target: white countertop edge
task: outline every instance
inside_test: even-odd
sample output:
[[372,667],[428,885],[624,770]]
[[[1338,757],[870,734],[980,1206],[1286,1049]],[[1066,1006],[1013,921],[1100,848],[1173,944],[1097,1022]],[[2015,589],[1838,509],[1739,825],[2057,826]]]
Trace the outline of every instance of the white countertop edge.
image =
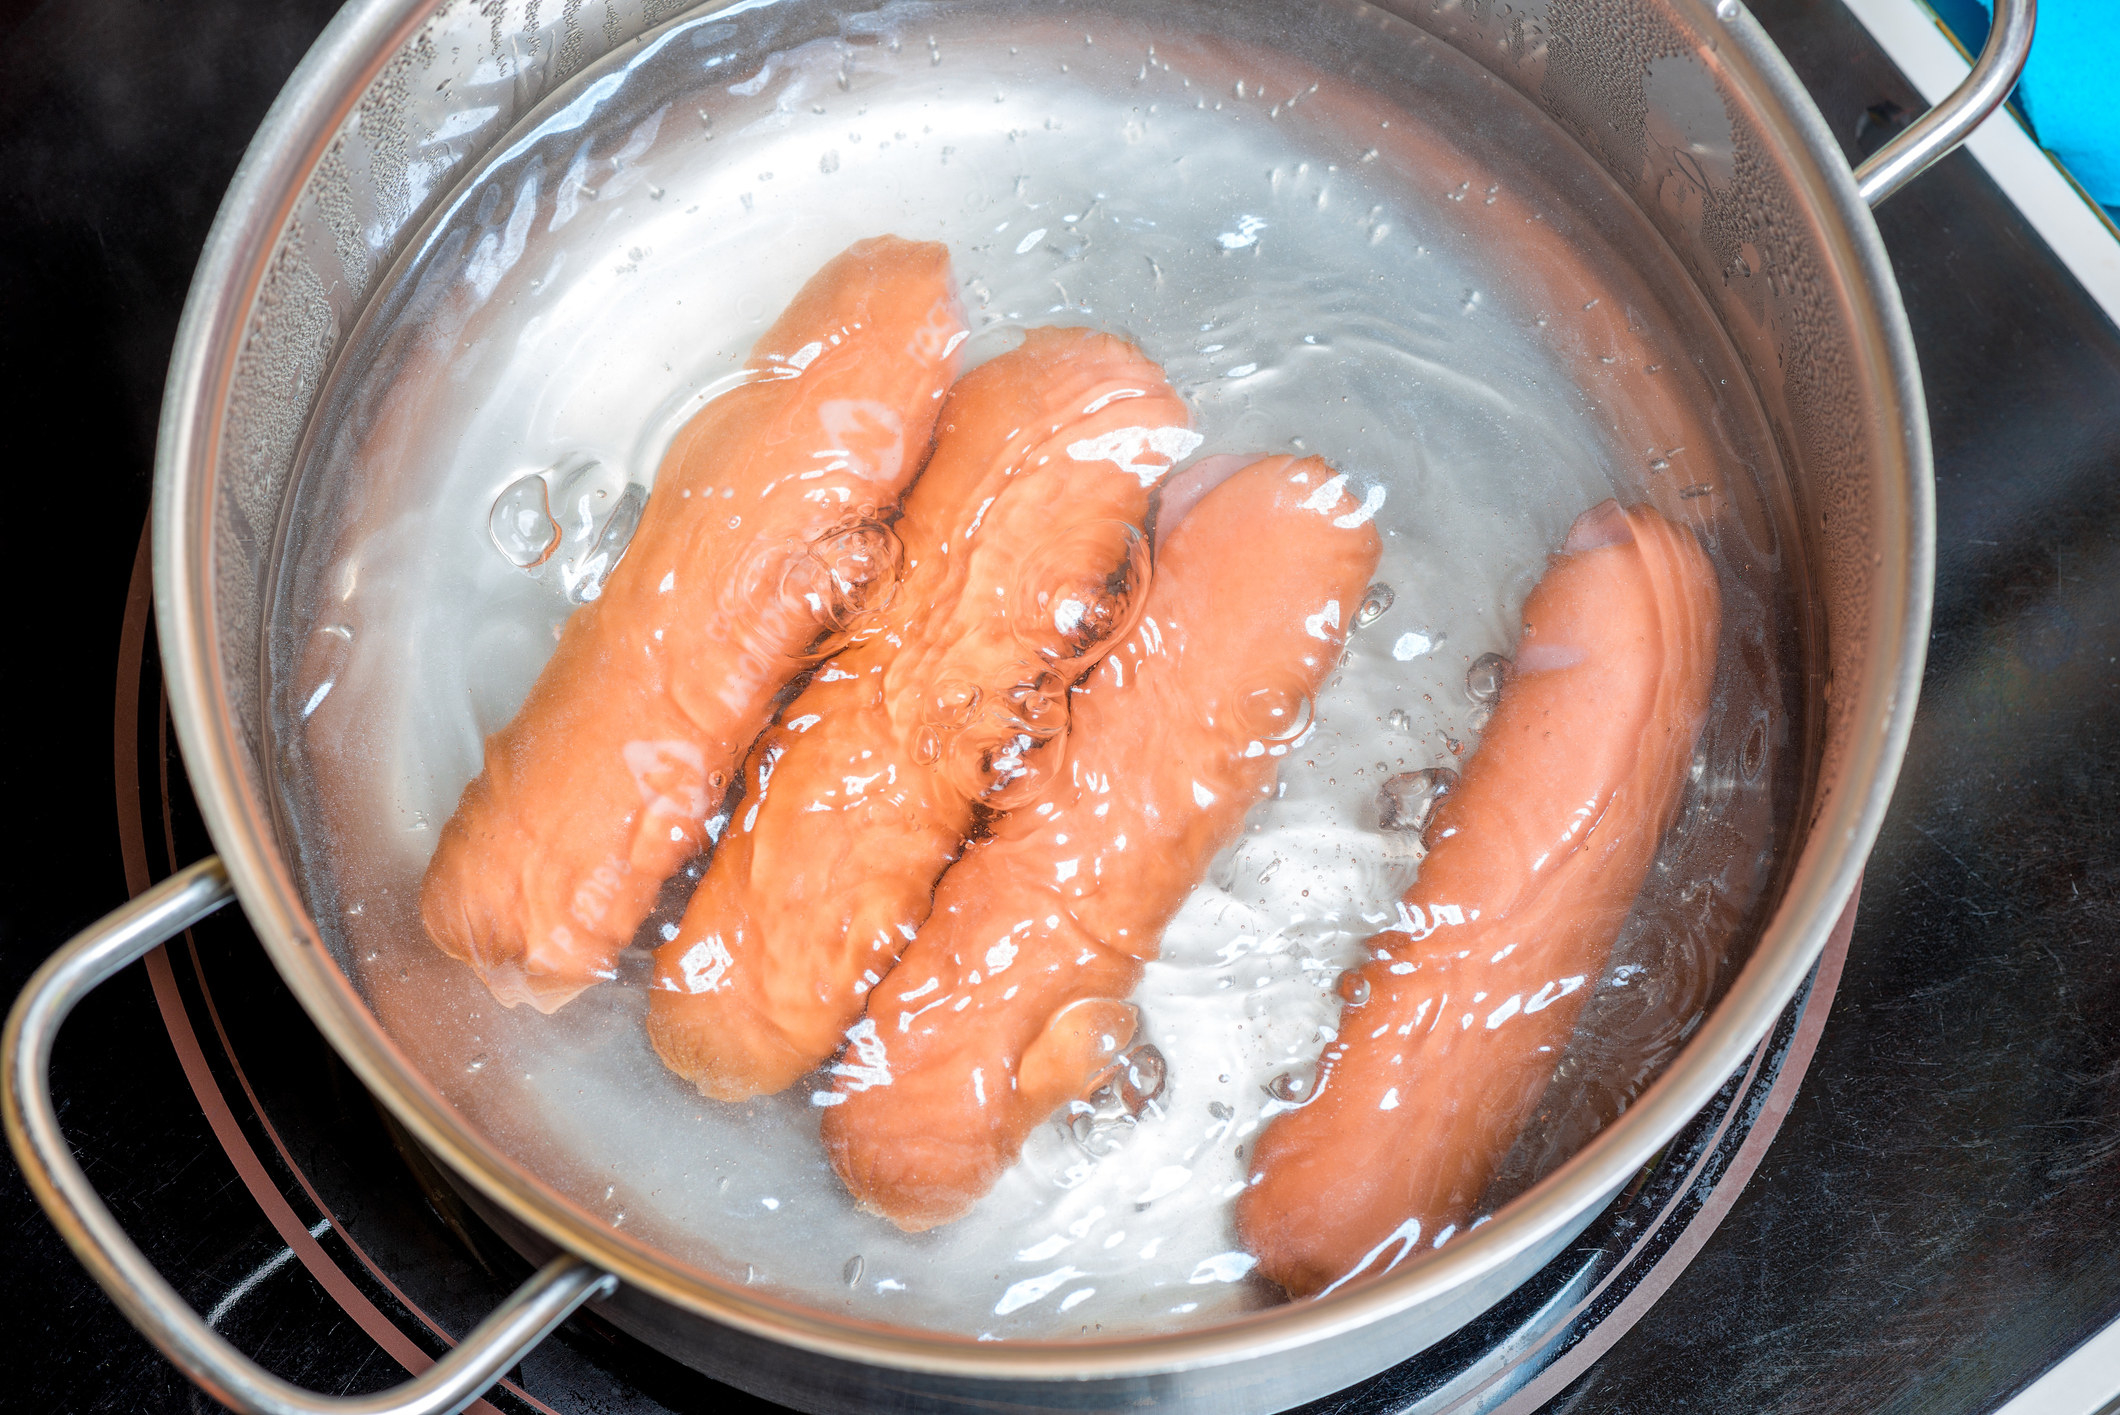
[[2102,1415],[2120,1401],[2120,1321],[2094,1335],[2026,1389],[1997,1410],[1996,1415]]

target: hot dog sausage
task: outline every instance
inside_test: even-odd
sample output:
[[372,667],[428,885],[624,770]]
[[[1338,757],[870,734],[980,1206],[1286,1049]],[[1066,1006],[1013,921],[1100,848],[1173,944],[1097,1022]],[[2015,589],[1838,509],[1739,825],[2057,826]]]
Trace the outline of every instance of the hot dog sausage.
[[822,1130],[833,1165],[860,1203],[912,1231],[960,1217],[1016,1159],[1031,1129],[1087,1089],[1135,1027],[1127,998],[1169,921],[1254,804],[1271,795],[1280,757],[1308,719],[1303,708],[1337,660],[1348,621],[1379,558],[1378,534],[1323,461],[1280,456],[1252,463],[1207,494],[1168,538],[1141,624],[1075,693],[1066,780],[1045,802],[1005,817],[943,877],[929,921],[871,998],[847,1060],[838,1066]]
[[575,612],[517,716],[487,741],[484,766],[443,831],[421,887],[422,920],[437,945],[474,967],[500,1001],[552,1011],[603,977],[653,906],[660,885],[705,844],[704,824],[731,782],[739,755],[765,723],[772,701],[819,642],[896,582],[896,544],[885,524],[924,458],[964,331],[945,247],[885,237],[860,242],[823,266],[753,349],[749,382],[708,404],[680,433],[665,458],[635,537],[598,597]]
[[1457,789],[1440,803],[1427,833],[1432,847],[1395,930],[1374,937],[1310,1102],[1271,1121],[1254,1148],[1251,1185],[1238,1200],[1238,1231],[1266,1275],[1297,1296],[1315,1293],[1443,1242],[1464,1223],[1538,1101],[1677,810],[1714,681],[1720,600],[1714,570],[1692,533],[1644,506],[1625,511],[1609,500],[1582,515],[1523,609],[1524,634],[1499,707]]
[[1142,531],[1152,485],[1199,440],[1158,368],[1123,340],[1085,330],[1043,329],[965,377],[947,399],[934,455],[899,523],[908,568],[895,602],[864,620],[852,644],[818,673],[756,745],[746,766],[746,795],[672,940],[658,951],[649,1036],[667,1064],[711,1096],[728,1100],[781,1089],[834,1053],[877,982],[927,916],[936,879],[959,852],[977,807],[1009,809],[1048,787],[1064,747],[1068,690],[1132,624],[1146,589],[1149,555]]

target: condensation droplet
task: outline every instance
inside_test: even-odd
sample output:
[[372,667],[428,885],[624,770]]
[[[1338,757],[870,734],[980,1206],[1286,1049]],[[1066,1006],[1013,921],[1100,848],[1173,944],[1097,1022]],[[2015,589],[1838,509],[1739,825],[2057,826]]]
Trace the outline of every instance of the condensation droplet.
[[1739,752],[1739,771],[1747,781],[1757,781],[1763,769],[1767,752],[1767,721],[1763,718],[1756,721],[1746,735]]

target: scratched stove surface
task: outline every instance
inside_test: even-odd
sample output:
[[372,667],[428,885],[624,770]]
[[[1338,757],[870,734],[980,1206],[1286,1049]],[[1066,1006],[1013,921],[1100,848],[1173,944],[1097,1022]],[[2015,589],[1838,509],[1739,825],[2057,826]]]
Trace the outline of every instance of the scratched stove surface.
[[[1659,1303],[1547,1409],[1986,1412],[2120,1310],[2120,884],[2112,801],[2120,778],[2120,338],[1968,159],[1956,158],[1897,197],[1879,216],[1920,345],[1938,454],[1938,624],[1912,754],[1869,877],[1834,1010],[1782,1133],[1720,1227]],[[0,990],[10,997],[50,946],[127,897],[127,862],[167,870],[160,767],[180,772],[162,732],[150,647],[120,685],[137,728],[112,754],[113,689],[168,347],[198,248],[241,149],[331,6],[254,0],[47,0],[0,19],[0,132],[0,369],[18,478],[58,494],[17,504],[10,568],[35,599],[16,619],[1,786],[16,820],[0,870]],[[190,1024],[253,1173],[239,1174],[189,1086],[143,968],[92,996],[62,1037],[54,1080],[71,1136],[114,1211],[186,1298],[279,1373],[324,1391],[374,1391],[403,1376],[362,1317],[431,1352],[439,1347],[419,1317],[462,1332],[521,1270],[469,1217],[431,1199],[374,1108],[300,1018],[235,922],[200,930],[200,956],[257,1103],[227,1065],[188,950],[173,947],[162,993]],[[0,1184],[0,1347],[14,1357],[0,1409],[71,1411],[211,1410],[101,1297],[10,1174]],[[763,1408],[588,1322],[512,1374],[516,1386],[571,1413]],[[1920,104],[1835,0],[1767,0],[1755,6],[1854,153],[1867,114]],[[340,1292],[320,1286],[257,1200],[266,1191],[338,1272]],[[1319,1408],[1390,1411],[1413,1399],[1422,1381],[1402,1372]],[[205,852],[177,780],[169,825],[182,860]]]

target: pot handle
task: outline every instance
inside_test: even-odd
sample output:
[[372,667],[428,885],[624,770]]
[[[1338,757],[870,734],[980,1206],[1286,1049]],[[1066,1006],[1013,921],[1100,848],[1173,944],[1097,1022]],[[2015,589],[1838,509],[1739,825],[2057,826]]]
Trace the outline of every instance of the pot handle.
[[2037,0],[1994,0],[1991,26],[1982,52],[1961,85],[1853,170],[1859,195],[1873,209],[1905,184],[1953,151],[2006,99],[2026,63],[2033,40]]
[[333,1398],[300,1389],[271,1374],[239,1352],[190,1309],[125,1235],[80,1169],[60,1129],[49,1086],[49,1064],[55,1037],[70,1011],[89,991],[233,898],[233,887],[219,859],[211,856],[172,876],[72,939],[39,968],[14,1004],[0,1040],[0,1113],[9,1143],[33,1192],[75,1254],[132,1323],[198,1386],[242,1415],[451,1415],[465,1408],[585,1301],[615,1292],[617,1279],[572,1256],[557,1257],[531,1277],[505,1303],[424,1373],[390,1390],[363,1397]]

